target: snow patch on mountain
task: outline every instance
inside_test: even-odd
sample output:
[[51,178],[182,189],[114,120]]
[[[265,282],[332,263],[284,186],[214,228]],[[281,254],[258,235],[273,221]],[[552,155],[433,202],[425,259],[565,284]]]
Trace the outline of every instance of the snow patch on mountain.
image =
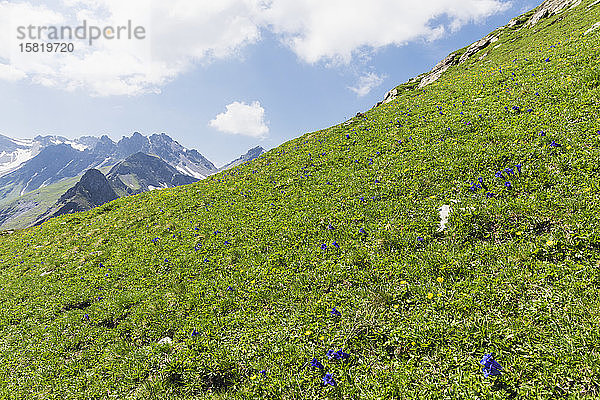
[[7,174],[15,170],[24,163],[33,158],[38,153],[32,148],[25,149],[21,148],[12,152],[8,152],[4,151],[0,153],[0,176]]

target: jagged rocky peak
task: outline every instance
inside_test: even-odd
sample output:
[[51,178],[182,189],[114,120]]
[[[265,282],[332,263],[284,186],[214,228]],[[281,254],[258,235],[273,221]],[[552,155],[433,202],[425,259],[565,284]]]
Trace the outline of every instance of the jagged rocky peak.
[[89,169],[84,174],[76,185],[67,191],[59,200],[60,203],[68,200],[78,194],[84,194],[93,207],[101,205],[118,197],[110,185],[108,181],[102,172],[96,169]]

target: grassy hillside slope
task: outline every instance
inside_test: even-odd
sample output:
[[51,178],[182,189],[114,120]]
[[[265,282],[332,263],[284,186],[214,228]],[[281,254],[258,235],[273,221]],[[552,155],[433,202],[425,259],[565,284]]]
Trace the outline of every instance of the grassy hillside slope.
[[[241,167],[211,177],[196,184],[119,199],[88,212],[56,218],[38,227],[0,237],[0,397],[36,399],[344,398],[349,399],[426,398],[576,398],[600,395],[600,300],[598,296],[600,248],[600,30],[583,35],[600,17],[600,6],[584,1],[579,6],[527,28],[505,30],[482,61],[475,56],[423,90],[404,91],[398,98],[342,125],[304,135]],[[504,369],[500,378],[484,378],[479,360],[492,351]],[[438,232],[440,206],[452,205],[449,223],[443,232]],[[349,358],[330,361],[326,353],[342,349]],[[332,374],[337,386],[322,384],[326,373]],[[325,368],[311,366],[313,357]]]

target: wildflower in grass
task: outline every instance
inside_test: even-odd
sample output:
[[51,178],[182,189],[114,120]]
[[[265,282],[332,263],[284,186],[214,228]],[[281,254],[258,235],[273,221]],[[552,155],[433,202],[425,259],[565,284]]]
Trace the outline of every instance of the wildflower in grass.
[[334,229],[333,225],[329,224],[327,228],[330,230],[334,230]]
[[331,315],[335,317],[340,317],[341,315],[341,314],[334,306],[333,309],[331,311]]
[[233,291],[234,290],[232,286],[228,286],[227,291]]
[[364,234],[366,234],[365,230],[362,228],[360,228],[359,231],[359,233]]
[[486,378],[491,376],[495,376],[500,375],[503,368],[494,358],[493,352],[492,354],[486,354],[479,363],[483,366],[482,370]]
[[198,330],[194,329],[191,335],[193,337],[200,335],[200,333],[196,331]]
[[482,185],[483,183],[483,178],[481,177],[479,177],[478,180]]
[[514,170],[511,168],[506,168],[505,171],[508,175],[512,175],[514,174]]
[[503,178],[503,176],[502,172],[499,171],[495,173],[495,177],[499,178]]
[[327,248],[327,246],[324,242],[322,245],[321,243],[321,248],[322,250],[326,250]]
[[338,360],[347,360],[350,356],[349,354],[345,352],[340,349],[334,354],[334,358]]
[[550,144],[549,146],[552,147],[561,147],[561,145],[557,143],[553,140]]
[[522,164],[518,164],[515,166],[519,174],[521,173]]
[[444,279],[443,277],[438,277],[437,280],[439,283],[443,283]]
[[315,368],[322,369],[324,368],[323,364],[320,362],[315,358],[313,358],[311,362],[311,366]]
[[417,237],[417,241],[422,242],[424,241],[424,238],[420,237]]
[[506,188],[511,189],[512,187],[511,182],[507,181],[506,181],[504,185],[505,185]]
[[332,374],[330,373],[328,373],[323,376],[323,384],[326,385],[336,386],[336,383]]
[[346,134],[346,138],[349,139],[350,137],[350,135],[348,134]]
[[335,355],[335,351],[331,349],[327,351],[326,355],[330,360],[333,359],[334,359]]
[[427,295],[427,297],[428,299],[432,299],[434,297],[433,293],[429,292]]
[[85,314],[83,318],[85,320],[89,320],[89,315],[87,314]]

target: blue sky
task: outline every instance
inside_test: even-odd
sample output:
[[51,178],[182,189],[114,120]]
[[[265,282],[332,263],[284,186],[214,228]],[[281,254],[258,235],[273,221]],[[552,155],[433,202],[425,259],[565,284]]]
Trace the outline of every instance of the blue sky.
[[[227,7],[214,11],[209,2],[186,0],[173,1],[178,11],[171,14],[172,21],[156,23],[155,17],[120,8],[114,0],[93,1],[89,0],[67,0],[32,3],[0,1],[0,24],[10,13],[12,27],[31,23],[73,25],[85,18],[102,26],[125,17],[144,22],[150,38],[140,48],[124,47],[115,52],[105,44],[91,46],[75,45],[88,52],[59,60],[60,55],[26,55],[15,55],[14,32],[4,29],[0,54],[0,133],[13,137],[25,138],[48,134],[74,137],[106,134],[115,140],[137,131],[146,135],[165,132],[185,146],[198,150],[217,165],[222,165],[257,145],[270,149],[301,134],[334,125],[372,107],[391,88],[429,69],[452,51],[472,43],[536,4],[530,1],[460,0],[423,0],[409,10],[410,16],[395,15],[386,21],[363,20],[330,7],[314,12],[316,1],[305,0],[306,8],[296,9],[301,1],[274,0],[266,6],[250,0],[227,0]],[[369,4],[383,9],[371,16],[381,18],[393,2],[370,0]],[[152,58],[153,68],[130,61],[129,53]],[[29,22],[34,12],[39,12],[39,22]],[[360,6],[359,2],[345,1],[346,7]],[[166,13],[157,5],[157,13]]]

